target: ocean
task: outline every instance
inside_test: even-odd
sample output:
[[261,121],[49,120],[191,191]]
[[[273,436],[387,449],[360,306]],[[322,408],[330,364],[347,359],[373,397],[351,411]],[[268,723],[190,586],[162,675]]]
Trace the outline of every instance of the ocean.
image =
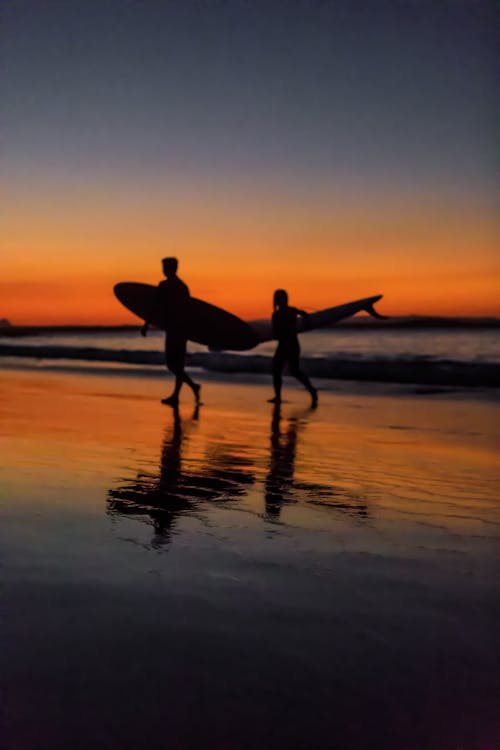
[[[313,377],[336,380],[413,383],[424,385],[470,386],[494,386],[500,383],[500,352],[497,329],[488,328],[347,328],[339,328],[309,332],[300,336],[304,369]],[[97,362],[108,363],[114,366],[156,367],[163,365],[163,332],[153,331],[144,339],[137,329],[96,329],[95,330],[49,332],[42,328],[39,334],[16,337],[0,333],[0,356],[21,358],[50,366],[55,360],[77,360],[83,368]],[[275,344],[269,341],[248,352],[210,352],[201,345],[189,343],[189,366],[216,373],[231,372],[252,375],[269,373]]]

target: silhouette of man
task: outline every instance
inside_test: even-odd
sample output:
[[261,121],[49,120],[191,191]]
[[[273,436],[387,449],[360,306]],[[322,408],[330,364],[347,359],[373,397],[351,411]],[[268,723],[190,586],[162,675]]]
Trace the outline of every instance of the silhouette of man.
[[284,289],[279,289],[274,292],[272,323],[273,337],[278,340],[278,345],[273,358],[273,381],[275,396],[270,402],[279,404],[281,402],[282,374],[284,367],[288,363],[291,375],[301,382],[311,395],[313,408],[317,405],[318,398],[316,389],[312,385],[307,376],[299,369],[300,349],[296,325],[297,317],[300,316],[307,320],[307,312],[288,305],[288,294]]
[[[159,318],[164,321],[166,334],[165,343],[166,366],[175,376],[175,385],[173,393],[160,401],[164,404],[174,406],[178,405],[180,391],[183,383],[187,383],[192,390],[197,403],[199,403],[201,386],[193,381],[185,371],[185,364],[187,341],[187,329],[188,304],[190,296],[189,288],[177,275],[178,262],[176,257],[167,257],[162,260],[162,268],[166,279],[161,281],[158,286],[158,292]],[[141,330],[143,336],[147,335],[149,323],[147,320]]]

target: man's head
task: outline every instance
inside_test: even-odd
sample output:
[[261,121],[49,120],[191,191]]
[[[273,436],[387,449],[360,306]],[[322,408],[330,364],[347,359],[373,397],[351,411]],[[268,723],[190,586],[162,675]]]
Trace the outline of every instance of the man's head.
[[163,274],[167,277],[173,276],[176,274],[178,266],[178,262],[177,258],[173,257],[167,257],[162,259]]

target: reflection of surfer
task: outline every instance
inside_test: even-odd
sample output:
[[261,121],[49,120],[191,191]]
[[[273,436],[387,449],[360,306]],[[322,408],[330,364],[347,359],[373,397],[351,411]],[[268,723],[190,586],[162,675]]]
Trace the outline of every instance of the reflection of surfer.
[[288,500],[292,488],[295,464],[295,459],[299,422],[297,418],[290,419],[286,435],[282,433],[280,426],[281,416],[281,405],[275,402],[271,425],[271,447],[269,472],[265,482],[265,505],[267,517],[275,520],[279,518],[282,506]]
[[178,406],[173,407],[173,422],[170,428],[166,429],[162,447],[160,465],[158,474],[138,472],[136,480],[109,491],[109,510],[122,515],[138,516],[147,515],[152,521],[155,531],[153,546],[159,547],[170,540],[171,531],[179,515],[188,509],[190,504],[185,486],[186,482],[182,467],[182,450],[187,439],[190,427],[198,421],[199,408],[197,404],[191,418],[182,422]]
[[200,408],[196,405],[191,418],[182,420],[178,406],[174,406],[172,421],[165,430],[158,471],[138,471],[134,480],[122,480],[118,486],[108,491],[108,512],[118,516],[143,518],[153,523],[155,534],[152,545],[158,548],[169,542],[178,519],[185,515],[195,514],[203,502],[220,501],[231,501],[246,494],[248,485],[254,484],[254,476],[246,459],[241,454],[241,446],[222,441],[211,444],[204,457],[195,443],[193,451],[195,458],[185,458],[186,447],[192,436],[191,431],[198,421]]
[[289,366],[290,374],[300,381],[310,393],[312,400],[312,406],[316,406],[318,401],[317,392],[305,374],[299,369],[300,347],[297,334],[297,317],[301,315],[307,322],[307,313],[294,307],[288,306],[288,295],[285,290],[279,289],[274,292],[272,323],[273,337],[279,341],[273,360],[273,380],[275,395],[270,401],[274,403],[280,403],[281,399],[282,377],[282,372],[287,362]]
[[271,422],[269,469],[265,481],[265,511],[264,518],[269,521],[279,521],[284,506],[300,500],[364,519],[368,518],[368,506],[363,497],[356,496],[348,487],[342,484],[334,484],[331,479],[326,483],[312,482],[307,479],[307,463],[302,460],[302,475],[297,482],[295,478],[296,458],[301,434],[308,422],[308,416],[313,412],[314,407],[290,415],[284,427],[281,412],[281,404],[275,402]]
[[[185,364],[187,340],[186,326],[187,306],[190,295],[188,287],[177,275],[178,260],[172,256],[162,259],[162,266],[166,279],[160,282],[158,286],[159,294],[160,318],[164,320],[166,333],[165,342],[166,364],[168,369],[175,375],[175,387],[173,392],[169,397],[162,399],[162,403],[174,406],[178,404],[180,390],[184,382],[188,384],[192,390],[199,404],[201,386],[193,381],[185,371]],[[141,331],[142,335],[146,336],[150,322],[146,321]]]

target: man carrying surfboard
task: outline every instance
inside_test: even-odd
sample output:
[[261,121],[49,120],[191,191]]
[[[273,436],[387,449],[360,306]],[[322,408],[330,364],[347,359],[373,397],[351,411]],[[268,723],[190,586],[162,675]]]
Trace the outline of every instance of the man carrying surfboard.
[[288,305],[288,293],[282,289],[277,289],[274,294],[273,304],[272,327],[273,337],[278,340],[278,346],[273,358],[273,380],[275,397],[269,401],[276,404],[281,403],[282,374],[285,364],[289,365],[290,374],[300,381],[310,393],[313,407],[317,405],[318,399],[317,392],[305,374],[299,369],[300,347],[297,334],[297,316],[307,322],[308,314],[304,311]]
[[[186,383],[192,390],[197,403],[199,403],[201,386],[193,381],[185,371],[185,363],[187,343],[187,318],[190,295],[189,288],[177,275],[178,261],[176,257],[167,257],[162,260],[162,268],[166,279],[160,282],[158,286],[158,317],[164,321],[166,334],[165,343],[166,366],[175,376],[175,385],[173,393],[160,402],[175,407],[179,401],[179,394],[183,384]],[[150,321],[146,320],[141,330],[141,335],[146,336]]]

